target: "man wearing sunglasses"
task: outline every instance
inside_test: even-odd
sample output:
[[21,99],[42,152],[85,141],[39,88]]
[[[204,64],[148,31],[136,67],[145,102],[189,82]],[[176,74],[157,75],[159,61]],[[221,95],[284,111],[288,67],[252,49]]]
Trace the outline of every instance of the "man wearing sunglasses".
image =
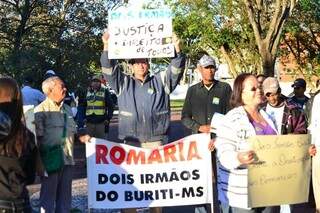
[[[118,96],[119,116],[119,133],[118,137],[127,144],[138,147],[152,149],[165,144],[168,142],[168,135],[170,120],[170,104],[169,95],[177,86],[183,74],[185,63],[185,57],[180,46],[180,39],[174,35],[173,42],[175,49],[175,57],[171,59],[171,62],[167,70],[153,75],[149,74],[149,65],[147,59],[140,58],[129,60],[132,67],[133,75],[124,74],[121,67],[116,60],[108,59],[108,51],[109,33],[106,31],[102,37],[103,45],[103,52],[101,56],[101,60],[102,70],[104,75]],[[161,207],[154,207],[149,209],[151,213],[162,213]],[[136,208],[122,210],[123,213],[136,213]]]
[[282,95],[278,80],[273,77],[268,77],[263,83],[263,90],[266,97],[267,102],[264,107],[266,112],[270,115],[276,126],[279,134],[305,134],[307,131],[307,127],[306,118],[304,112],[295,105],[288,101],[285,96]]
[[[274,122],[279,134],[283,135],[290,134],[307,134],[307,123],[305,114],[303,110],[297,105],[291,102],[291,101],[281,94],[281,89],[279,83],[277,79],[273,77],[268,77],[263,83],[263,90],[267,100],[267,104],[264,106],[264,110],[268,113]],[[307,213],[315,212],[314,205],[313,193],[310,188],[309,201],[310,202],[298,204],[291,204],[290,209],[291,213],[296,213],[303,212]]]

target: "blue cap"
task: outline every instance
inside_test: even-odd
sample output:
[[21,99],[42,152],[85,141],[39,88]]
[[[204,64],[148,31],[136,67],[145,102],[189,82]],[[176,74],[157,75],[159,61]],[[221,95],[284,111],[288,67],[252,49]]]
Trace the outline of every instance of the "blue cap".
[[306,88],[306,81],[304,79],[300,78],[299,78],[297,79],[296,79],[292,85],[293,88],[299,88],[297,87]]

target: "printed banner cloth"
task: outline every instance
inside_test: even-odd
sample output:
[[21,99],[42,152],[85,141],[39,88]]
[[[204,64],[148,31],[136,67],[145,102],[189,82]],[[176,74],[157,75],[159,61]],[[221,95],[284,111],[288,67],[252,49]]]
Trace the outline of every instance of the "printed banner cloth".
[[172,143],[153,149],[145,149],[94,138],[86,146],[87,167],[88,181],[88,202],[89,208],[115,209],[125,208],[167,206],[186,205],[206,203],[212,203],[212,178],[211,155],[208,149],[208,144],[210,140],[209,134],[197,134],[184,138]]

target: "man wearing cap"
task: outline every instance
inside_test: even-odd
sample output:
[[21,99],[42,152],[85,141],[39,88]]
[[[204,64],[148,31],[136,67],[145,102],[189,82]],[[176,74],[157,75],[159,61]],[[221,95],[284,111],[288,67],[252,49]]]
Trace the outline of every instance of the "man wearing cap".
[[263,91],[267,101],[266,105],[264,107],[265,111],[269,114],[277,128],[279,134],[306,134],[307,130],[307,126],[306,119],[304,112],[296,105],[288,101],[281,93],[281,89],[279,83],[277,79],[273,77],[268,77],[263,83]]
[[[217,69],[216,64],[213,58],[207,55],[201,57],[198,63],[198,69],[202,77],[202,81],[192,86],[188,89],[184,104],[182,111],[182,122],[187,128],[191,130],[193,134],[202,133],[210,133],[210,126],[212,117],[214,113],[226,114],[229,109],[229,101],[232,91],[230,85],[228,84],[214,79],[215,73]],[[216,162],[215,153],[212,153],[213,178],[213,188],[216,189]],[[207,212],[209,208],[208,209],[208,205],[206,211],[203,205],[196,207],[196,212]],[[219,212],[218,211],[218,205],[215,205],[215,211]],[[216,201],[213,203],[218,204],[217,199],[213,199]],[[216,197],[216,192],[214,197]]]
[[[106,31],[102,37],[104,48],[101,57],[102,70],[111,87],[116,93],[118,97],[119,117],[119,139],[130,145],[146,148],[154,148],[168,142],[168,134],[170,119],[170,102],[169,95],[174,90],[181,78],[184,70],[185,62],[185,57],[180,50],[180,40],[173,36],[173,42],[175,49],[175,55],[170,64],[167,70],[151,75],[149,73],[149,66],[146,59],[137,59],[131,60],[132,65],[133,75],[124,74],[121,70],[121,66],[114,60],[108,59],[108,47],[109,33]],[[150,208],[150,213],[160,213],[162,208]],[[128,213],[136,212],[136,209],[126,209],[122,211]]]
[[108,129],[109,123],[113,115],[113,102],[110,96],[108,89],[101,86],[101,82],[99,76],[96,75],[92,77],[89,89],[88,89],[86,97],[86,124],[87,132],[90,136],[105,139],[106,137],[106,130]]
[[[263,90],[267,100],[267,103],[264,109],[274,122],[275,125],[280,135],[295,134],[307,134],[307,124],[306,117],[304,111],[295,104],[285,99],[285,96],[281,95],[281,89],[279,83],[277,79],[273,77],[268,77],[263,83]],[[310,189],[309,202],[305,203],[295,204],[290,205],[290,209],[291,213],[310,212],[315,212],[312,202],[314,202],[312,189]],[[310,148],[309,150],[310,155],[312,156]]]
[[216,64],[213,58],[205,54],[199,61],[198,65],[198,69],[202,77],[202,81],[192,86],[188,89],[184,104],[182,111],[182,122],[187,128],[191,129],[193,134],[200,133],[210,133],[210,124],[212,116],[215,112],[219,113],[224,114],[229,110],[229,101],[232,90],[229,84],[215,80],[214,77],[216,70]]
[[289,101],[299,106],[299,108],[304,109],[306,105],[309,100],[309,98],[308,97],[304,95],[304,93],[306,90],[306,82],[304,79],[300,78],[299,78],[297,79],[296,79],[292,85],[292,86],[294,89],[293,94],[294,92],[294,96],[289,99]]

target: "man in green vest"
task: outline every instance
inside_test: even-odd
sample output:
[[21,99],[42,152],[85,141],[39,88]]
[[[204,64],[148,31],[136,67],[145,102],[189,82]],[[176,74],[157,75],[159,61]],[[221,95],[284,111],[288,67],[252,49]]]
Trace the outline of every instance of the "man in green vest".
[[106,139],[106,130],[108,129],[109,123],[113,115],[113,103],[111,98],[110,93],[107,88],[103,88],[101,85],[101,81],[99,76],[94,76],[91,80],[90,86],[87,92],[86,99],[86,123],[87,133],[93,137]]

